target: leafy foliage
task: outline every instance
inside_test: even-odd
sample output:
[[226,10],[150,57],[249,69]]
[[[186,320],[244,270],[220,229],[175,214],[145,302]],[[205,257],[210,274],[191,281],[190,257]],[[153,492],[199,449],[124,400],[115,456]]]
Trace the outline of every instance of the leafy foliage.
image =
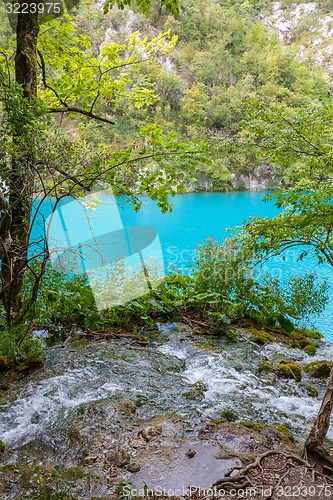
[[[106,13],[116,5],[117,5],[119,9],[123,10],[127,6],[131,6],[133,2],[130,0],[107,0],[104,6],[104,12]],[[161,0],[160,2],[161,6],[165,7],[167,11],[172,13],[175,18],[177,18],[179,14],[179,2],[176,0]],[[151,8],[151,0],[136,0],[137,5],[143,13],[148,14]]]
[[167,320],[171,318],[196,318],[202,326],[213,331],[224,331],[234,339],[233,334],[223,328],[234,318],[250,318],[258,322],[273,326],[278,325],[288,332],[293,331],[296,324],[311,321],[312,316],[320,314],[324,309],[328,300],[326,281],[318,284],[314,274],[309,273],[302,277],[291,277],[286,284],[281,284],[278,278],[265,274],[261,277],[254,272],[251,261],[246,259],[233,244],[232,240],[220,245],[212,238],[199,247],[196,263],[191,276],[175,274],[170,275],[153,291],[123,305],[110,308],[102,312],[97,312],[92,293],[83,277],[65,276],[50,268],[43,278],[34,315],[40,321],[52,324],[77,324],[95,330],[108,326],[114,327],[139,328],[143,326],[154,327],[156,318]]

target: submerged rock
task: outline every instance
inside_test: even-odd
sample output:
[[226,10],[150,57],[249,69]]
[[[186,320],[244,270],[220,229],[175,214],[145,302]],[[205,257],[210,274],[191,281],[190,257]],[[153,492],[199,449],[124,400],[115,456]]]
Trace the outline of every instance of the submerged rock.
[[196,451],[190,448],[190,449],[187,450],[185,454],[188,458],[192,458],[196,455]]

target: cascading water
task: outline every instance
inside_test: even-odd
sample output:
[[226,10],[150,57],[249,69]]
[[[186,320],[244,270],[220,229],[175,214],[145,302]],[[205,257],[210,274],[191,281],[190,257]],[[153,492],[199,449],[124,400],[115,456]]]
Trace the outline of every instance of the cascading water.
[[[147,347],[140,347],[123,340],[97,342],[50,348],[45,368],[25,375],[7,391],[7,403],[0,407],[0,438],[8,445],[3,461],[26,459],[31,462],[49,459],[54,464],[71,466],[77,458],[77,453],[68,437],[83,414],[96,405],[107,404],[121,405],[123,401],[132,402],[135,407],[135,416],[128,419],[135,423],[146,421],[155,416],[173,412],[186,416],[188,420],[216,418],[226,409],[232,410],[238,420],[248,420],[273,424],[286,424],[296,435],[305,436],[320,405],[320,398],[309,397],[304,387],[292,380],[278,380],[274,376],[258,372],[258,365],[268,357],[277,360],[283,357],[293,357],[302,365],[314,360],[332,358],[333,346],[325,341],[314,358],[300,351],[274,344],[262,348],[243,342],[234,344],[221,337],[196,337],[194,343],[181,329],[174,325],[163,326]],[[204,389],[202,398],[192,398],[187,395],[200,381]],[[88,435],[98,431],[98,424],[87,419],[84,432]],[[123,429],[116,430],[115,416],[112,421],[113,431],[121,435]],[[208,344],[205,349],[198,345],[198,341]],[[320,384],[321,395],[326,384]],[[328,437],[333,437],[332,430]]]

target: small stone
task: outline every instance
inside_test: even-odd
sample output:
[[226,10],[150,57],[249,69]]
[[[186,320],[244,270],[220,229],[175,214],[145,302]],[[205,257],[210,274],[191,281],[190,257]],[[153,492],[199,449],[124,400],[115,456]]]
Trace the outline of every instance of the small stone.
[[161,434],[162,432],[162,426],[156,426],[152,427],[147,427],[141,430],[139,434],[147,441],[149,441],[153,438]]
[[127,465],[127,470],[132,473],[135,473],[140,471],[141,467],[138,463],[134,462]]
[[147,445],[147,441],[142,438],[144,437],[140,436],[137,438],[133,438],[131,442],[133,448],[137,448],[144,447]]
[[97,460],[97,456],[86,456],[87,457],[84,457],[82,462],[84,463],[82,464],[86,466],[93,465],[93,463]]
[[188,458],[192,458],[196,455],[196,451],[191,449],[187,450],[185,454]]
[[112,463],[118,467],[124,467],[129,464],[130,460],[130,453],[124,448],[120,448],[111,452],[106,456],[106,460],[109,464],[113,464]]

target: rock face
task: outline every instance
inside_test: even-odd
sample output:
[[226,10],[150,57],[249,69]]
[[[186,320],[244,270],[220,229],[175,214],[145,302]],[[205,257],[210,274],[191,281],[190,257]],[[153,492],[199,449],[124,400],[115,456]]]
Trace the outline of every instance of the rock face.
[[284,5],[280,2],[273,2],[270,10],[262,14],[262,21],[272,32],[276,34],[281,41],[292,47],[292,52],[298,56],[299,60],[309,64],[314,64],[321,69],[329,76],[333,76],[333,66],[332,62],[333,46],[333,14],[324,10],[318,2],[293,3],[289,5]]
[[280,186],[281,182],[277,177],[272,174],[272,167],[268,165],[263,165],[253,170],[250,174],[232,174],[233,179],[232,182],[233,188],[237,190],[246,190],[255,191],[276,189]]

